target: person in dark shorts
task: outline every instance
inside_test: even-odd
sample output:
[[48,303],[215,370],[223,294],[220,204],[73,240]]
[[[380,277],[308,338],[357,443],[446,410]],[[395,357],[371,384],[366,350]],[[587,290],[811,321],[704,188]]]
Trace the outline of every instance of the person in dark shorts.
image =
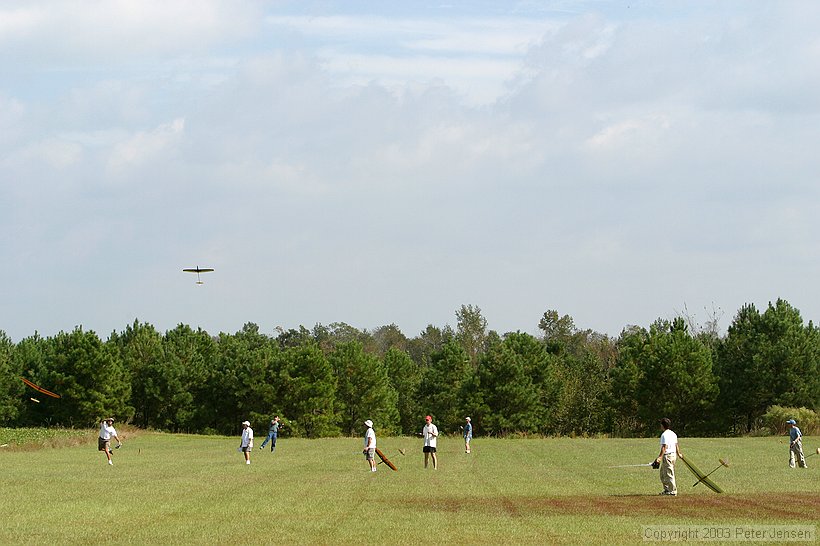
[[428,414],[425,418],[425,425],[422,431],[422,436],[424,440],[424,445],[423,449],[424,455],[424,467],[428,468],[428,459],[432,457],[433,469],[437,469],[437,461],[436,448],[438,433],[437,427],[432,422],[432,417]]
[[98,443],[98,451],[104,451],[107,457],[108,463],[109,465],[113,465],[113,460],[112,460],[110,444],[111,438],[117,439],[117,447],[119,448],[122,444],[118,437],[117,433],[113,426],[114,419],[109,417],[109,418],[101,420]]
[[246,420],[242,422],[243,429],[240,446],[239,450],[244,454],[245,461],[247,465],[251,465],[250,454],[253,449],[253,430],[250,425],[250,422]]

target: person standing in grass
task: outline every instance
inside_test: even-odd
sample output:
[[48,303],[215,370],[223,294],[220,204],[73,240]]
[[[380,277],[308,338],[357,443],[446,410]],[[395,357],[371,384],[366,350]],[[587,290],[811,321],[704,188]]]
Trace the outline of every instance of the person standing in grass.
[[243,430],[241,438],[240,450],[244,453],[245,460],[247,465],[251,465],[250,457],[250,453],[253,448],[253,431],[248,421],[244,421],[242,424],[243,426]]
[[376,472],[377,468],[375,460],[376,440],[376,436],[373,427],[373,423],[370,419],[363,421],[366,428],[364,440],[364,446],[363,453],[370,466],[370,472]]
[[425,418],[425,425],[422,431],[422,436],[424,440],[424,445],[423,449],[424,455],[424,467],[428,468],[428,458],[432,457],[433,469],[437,469],[437,461],[436,448],[438,433],[437,427],[432,422],[432,417],[428,414]]
[[276,446],[276,442],[280,425],[279,421],[280,419],[277,415],[271,421],[267,437],[265,439],[259,449],[263,451],[268,442],[271,442],[271,453],[273,453]]
[[108,463],[109,465],[113,465],[110,444],[111,438],[117,439],[117,448],[119,448],[122,444],[113,425],[114,419],[109,417],[109,418],[101,420],[98,443],[98,451],[104,451],[107,457]]
[[677,457],[681,456],[677,435],[670,429],[671,421],[667,418],[663,418],[660,422],[663,432],[660,438],[660,452],[655,462],[660,464],[660,479],[664,489],[660,494],[665,495],[676,496],[677,492],[675,476],[675,465]]
[[790,468],[795,468],[797,462],[801,468],[807,468],[806,462],[802,448],[802,434],[800,430],[796,425],[796,421],[793,419],[789,419],[786,423],[789,430],[790,440],[790,449],[789,464]]
[[465,443],[465,453],[470,454],[471,450],[470,444],[472,437],[472,428],[471,419],[469,416],[465,418],[466,423],[463,428],[463,435]]

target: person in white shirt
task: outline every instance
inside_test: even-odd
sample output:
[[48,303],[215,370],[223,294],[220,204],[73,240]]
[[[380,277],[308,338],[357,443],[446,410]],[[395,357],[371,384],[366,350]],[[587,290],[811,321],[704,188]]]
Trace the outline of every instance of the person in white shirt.
[[253,448],[253,430],[250,426],[250,424],[247,420],[242,423],[243,427],[243,430],[241,438],[240,450],[244,453],[246,464],[250,465],[250,454]]
[[660,422],[663,432],[660,438],[660,452],[655,462],[660,464],[660,479],[664,489],[660,494],[665,495],[676,496],[677,492],[675,476],[675,464],[678,456],[682,457],[679,447],[678,436],[670,429],[671,421],[667,418],[663,418]]
[[369,419],[363,422],[366,427],[366,431],[364,439],[364,447],[363,451],[365,458],[369,463],[371,472],[376,472],[377,470],[375,459],[376,437],[373,427],[373,422]]
[[428,458],[431,457],[433,464],[433,470],[437,469],[437,463],[436,446],[438,434],[437,426],[432,423],[432,417],[428,414],[425,418],[426,423],[422,431],[422,436],[424,440],[424,445],[423,449],[424,455],[424,467],[428,468]]
[[113,425],[114,419],[109,417],[109,418],[101,420],[98,443],[98,451],[104,451],[107,457],[108,464],[113,466],[113,462],[111,454],[110,442],[112,437],[117,440],[117,448],[121,447],[122,443],[118,437],[117,433]]

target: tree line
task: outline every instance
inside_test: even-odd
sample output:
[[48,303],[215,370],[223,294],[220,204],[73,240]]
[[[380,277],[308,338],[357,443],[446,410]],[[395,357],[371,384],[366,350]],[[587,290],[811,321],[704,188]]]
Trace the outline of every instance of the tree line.
[[[343,323],[285,330],[278,328],[275,336],[264,335],[256,324],[248,323],[237,333],[213,335],[183,324],[162,334],[149,324],[137,321],[104,340],[80,327],[45,338],[35,333],[16,344],[0,330],[0,425],[90,427],[102,416],[113,415],[136,426],[176,432],[234,434],[245,418],[263,429],[272,415],[280,415],[291,435],[309,437],[361,434],[361,421],[372,418],[381,434],[410,434],[421,428],[424,414],[431,414],[443,432],[455,432],[469,415],[477,435],[655,435],[659,416],[670,417],[679,435],[723,435],[749,433],[762,426],[770,407],[804,408],[810,414],[820,409],[820,334],[812,322],[805,324],[798,310],[782,299],[760,312],[751,303],[740,308],[724,336],[718,333],[715,319],[702,328],[686,316],[657,320],[648,327],[629,326],[616,338],[576,327],[572,318],[549,309],[539,321],[539,336],[521,332],[498,333],[489,329],[479,307],[464,304],[456,313],[457,327],[429,327],[410,339],[394,324],[364,331]],[[60,394],[58,399],[39,394],[19,378]]]

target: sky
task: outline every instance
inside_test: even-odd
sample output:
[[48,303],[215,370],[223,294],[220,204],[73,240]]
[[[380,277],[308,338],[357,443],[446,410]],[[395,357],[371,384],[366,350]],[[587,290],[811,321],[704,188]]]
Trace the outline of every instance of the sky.
[[[538,333],[538,322],[547,309],[572,316],[577,327],[616,336],[625,328],[685,314],[698,324],[717,317],[724,331],[742,305],[787,299],[807,321],[820,318],[817,282],[820,277],[820,32],[820,2],[808,1],[399,1],[71,0],[5,0],[0,8],[0,329],[16,342],[37,332],[45,337],[80,326],[105,338],[138,320],[165,332],[180,324],[231,334],[250,321],[272,336],[276,329],[342,322],[368,331],[392,323],[413,338],[429,325],[454,326],[461,305],[478,306],[492,330]],[[213,267],[201,286],[183,267]]]

